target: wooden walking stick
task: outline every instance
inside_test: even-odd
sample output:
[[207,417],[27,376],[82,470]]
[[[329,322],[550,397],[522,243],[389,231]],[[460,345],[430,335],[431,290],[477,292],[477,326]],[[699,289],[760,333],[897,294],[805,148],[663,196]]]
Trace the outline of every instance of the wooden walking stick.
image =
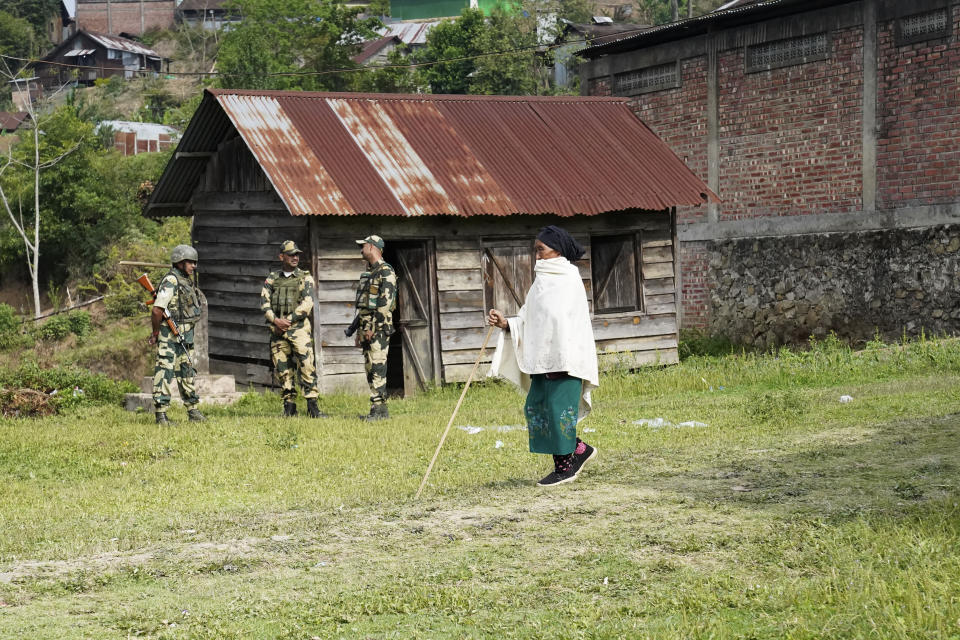
[[425,486],[432,469],[435,463],[450,429],[474,376],[484,355],[485,349],[495,327],[491,324],[482,345],[477,360],[472,369],[459,399],[450,418],[436,450],[415,496],[415,499],[419,498]]

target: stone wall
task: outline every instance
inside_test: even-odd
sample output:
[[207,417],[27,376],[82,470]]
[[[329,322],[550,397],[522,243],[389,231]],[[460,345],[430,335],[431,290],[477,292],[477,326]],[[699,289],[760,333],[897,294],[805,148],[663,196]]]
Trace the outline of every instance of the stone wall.
[[934,227],[870,232],[734,239],[709,242],[710,331],[761,348],[804,341],[812,335],[821,337],[832,331],[841,337],[855,341],[871,339],[878,330],[887,339],[921,332],[960,334],[960,224]]

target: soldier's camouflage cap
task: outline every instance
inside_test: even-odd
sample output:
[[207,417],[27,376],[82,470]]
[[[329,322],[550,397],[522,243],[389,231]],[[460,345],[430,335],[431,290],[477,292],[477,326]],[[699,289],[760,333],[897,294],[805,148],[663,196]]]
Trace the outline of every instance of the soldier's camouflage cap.
[[365,238],[361,240],[356,240],[356,244],[361,245],[367,243],[371,244],[375,246],[382,251],[385,245],[384,240],[380,236],[376,235],[370,235]]
[[303,253],[303,251],[299,249],[294,241],[289,240],[282,243],[281,248],[281,253],[291,255]]

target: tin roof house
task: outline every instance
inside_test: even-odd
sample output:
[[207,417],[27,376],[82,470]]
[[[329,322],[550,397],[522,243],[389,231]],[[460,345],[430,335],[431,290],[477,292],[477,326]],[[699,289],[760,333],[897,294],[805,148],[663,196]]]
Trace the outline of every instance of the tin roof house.
[[485,309],[495,307],[515,313],[533,279],[532,243],[540,227],[559,223],[590,249],[579,267],[591,302],[595,337],[600,351],[634,365],[677,362],[677,288],[680,276],[675,253],[675,206],[701,204],[715,196],[618,98],[394,95],[208,90],[146,206],[148,216],[193,216],[192,239],[200,255],[200,285],[208,298],[210,371],[234,374],[241,383],[270,384],[268,332],[259,310],[259,294],[265,275],[277,265],[278,243],[292,238],[307,252],[301,262],[317,280],[314,322],[318,374],[322,389],[366,389],[362,354],[342,332],[354,317],[354,289],[364,265],[355,241],[375,232],[386,239],[385,259],[398,271],[399,293],[388,366],[388,387],[410,393],[425,385],[466,380],[486,334]]
[[127,79],[146,74],[160,74],[164,61],[168,61],[155,51],[134,40],[81,29],[49,52],[40,60],[32,64],[44,88],[56,88],[75,81],[81,84],[92,84],[95,80],[118,75]]

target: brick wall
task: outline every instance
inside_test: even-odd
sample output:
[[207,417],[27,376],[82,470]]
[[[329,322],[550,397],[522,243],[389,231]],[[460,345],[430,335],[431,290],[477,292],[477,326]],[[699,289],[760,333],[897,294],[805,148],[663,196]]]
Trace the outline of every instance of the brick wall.
[[878,207],[882,208],[950,203],[960,201],[960,127],[957,120],[960,106],[960,8],[952,7],[952,37],[898,46],[895,40],[893,22],[881,23],[878,35],[878,124],[880,129],[877,158]]
[[[643,94],[632,98],[628,103],[641,120],[657,133],[697,176],[707,181],[706,58],[702,56],[681,61],[681,84],[679,88]],[[705,215],[705,207],[677,207],[678,224],[701,220]]]
[[87,29],[98,32],[116,34],[124,33],[141,34],[143,30],[171,28],[174,24],[175,0],[110,0],[108,16],[108,3],[79,0],[76,7],[76,21],[78,29]]
[[710,251],[706,242],[685,242],[680,244],[679,255],[681,282],[681,323],[682,327],[707,327],[711,318],[710,310],[711,300],[709,273]]
[[827,59],[762,72],[746,73],[743,48],[721,53],[718,62],[718,105],[719,117],[721,221],[765,216],[849,212],[861,209],[862,157],[862,30],[858,28],[832,32]]

